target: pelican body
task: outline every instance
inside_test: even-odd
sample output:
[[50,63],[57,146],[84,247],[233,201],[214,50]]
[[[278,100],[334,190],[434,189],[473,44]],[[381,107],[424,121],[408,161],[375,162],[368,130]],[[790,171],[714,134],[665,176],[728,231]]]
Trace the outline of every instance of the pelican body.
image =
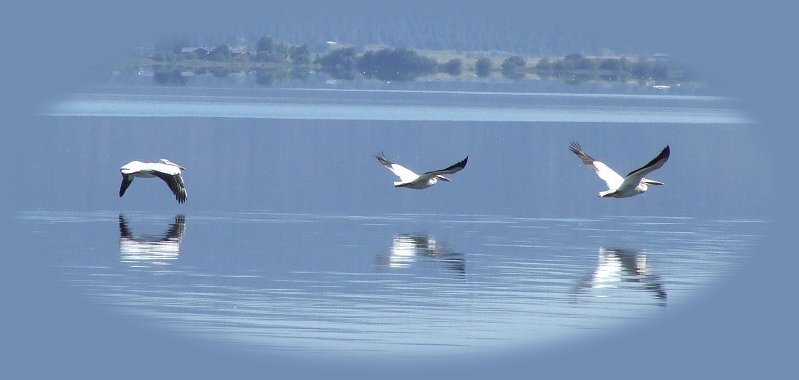
[[187,193],[181,173],[185,168],[166,159],[162,159],[156,163],[148,163],[137,161],[132,161],[120,168],[120,171],[123,177],[118,196],[122,197],[134,178],[148,178],[157,177],[163,180],[174,194],[179,203],[184,203],[187,197]]
[[612,169],[600,161],[596,160],[586,153],[577,142],[572,142],[570,146],[570,150],[581,159],[585,165],[595,171],[598,176],[607,183],[608,190],[599,192],[599,197],[624,198],[634,196],[646,192],[650,185],[664,185],[661,182],[646,178],[644,176],[657,169],[663,166],[668,159],[670,154],[670,148],[668,145],[653,159],[645,165],[630,172],[626,177],[622,177]]
[[399,181],[394,182],[394,186],[412,189],[424,189],[435,185],[439,180],[448,182],[452,181],[443,174],[453,174],[459,171],[465,167],[468,160],[468,156],[461,161],[444,169],[427,172],[420,175],[398,164],[392,162],[387,159],[382,152],[376,157],[381,164],[400,178]]

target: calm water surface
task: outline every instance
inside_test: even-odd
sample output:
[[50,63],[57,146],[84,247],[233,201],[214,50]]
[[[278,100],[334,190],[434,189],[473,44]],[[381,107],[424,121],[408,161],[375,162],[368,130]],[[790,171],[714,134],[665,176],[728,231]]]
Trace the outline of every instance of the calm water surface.
[[[21,195],[19,220],[30,233],[31,246],[50,259],[49,271],[74,291],[121,312],[210,341],[282,351],[400,354],[443,354],[566,340],[651,319],[688,303],[730,275],[755,252],[766,228],[755,204],[763,152],[753,139],[750,121],[727,98],[670,94],[553,94],[529,92],[296,89],[243,90],[175,89],[116,90],[74,94],[48,107],[26,136],[33,141],[54,141],[47,149],[19,154],[37,170],[57,166],[66,159],[83,170],[32,179],[31,188],[49,196]],[[643,196],[620,200],[596,198],[603,184],[567,150],[571,140],[579,140],[588,152],[624,173],[648,161],[667,143],[673,148],[671,160],[651,177],[667,183]],[[137,180],[120,200],[118,167],[132,159],[153,160],[168,158],[185,166],[189,200],[180,206],[160,181]],[[420,192],[391,187],[392,176],[372,156],[379,152],[422,172],[447,166],[469,154],[469,166],[448,182]]]
[[583,335],[588,330],[618,328],[633,320],[655,317],[696,297],[735,269],[757,243],[763,223],[744,220],[703,220],[674,217],[609,217],[598,219],[527,218],[472,215],[393,215],[379,216],[249,213],[180,215],[118,214],[111,212],[29,212],[20,216],[36,235],[64,243],[55,252],[53,265],[66,283],[95,300],[171,328],[210,339],[256,347],[311,352],[447,353],[543,342]]

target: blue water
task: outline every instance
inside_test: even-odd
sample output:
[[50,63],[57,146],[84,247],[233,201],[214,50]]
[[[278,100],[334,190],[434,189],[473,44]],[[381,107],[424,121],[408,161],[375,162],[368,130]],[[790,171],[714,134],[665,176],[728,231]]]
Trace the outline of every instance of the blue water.
[[[154,88],[129,92],[106,89],[72,95],[45,108],[20,145],[57,141],[44,152],[23,150],[17,154],[35,170],[49,175],[32,178],[32,185],[48,197],[19,196],[28,209],[84,209],[235,211],[260,210],[291,213],[382,214],[387,213],[449,213],[533,216],[645,215],[747,217],[761,209],[755,202],[741,202],[742,196],[760,193],[766,180],[764,150],[756,142],[755,131],[733,101],[719,97],[676,95],[576,94],[514,94],[479,91],[383,91],[262,89],[256,90]],[[666,167],[652,176],[668,185],[642,197],[601,203],[594,197],[604,186],[568,149],[570,141],[579,141],[589,153],[624,174],[647,162],[668,143],[673,153]],[[154,161],[164,157],[187,168],[185,175],[191,201],[178,208],[159,183],[135,182],[123,200],[117,199],[119,167],[132,160]],[[468,167],[447,182],[423,192],[399,191],[390,186],[395,178],[373,159],[381,151],[390,159],[419,172],[442,168],[470,156]],[[608,122],[584,122],[599,113],[606,115]],[[386,115],[379,111],[396,107],[402,111]],[[75,169],[52,171],[66,162]]]
[[[45,257],[53,277],[72,291],[110,309],[188,336],[257,350],[386,355],[443,355],[573,340],[659,318],[689,304],[737,271],[759,246],[768,222],[754,201],[768,180],[760,169],[766,162],[748,117],[736,109],[734,101],[720,97],[667,94],[561,93],[323,89],[101,89],[65,96],[43,108],[21,143],[53,141],[46,150],[17,152],[33,171],[49,174],[30,179],[34,195],[19,196],[17,220],[29,234],[30,249]],[[575,139],[592,155],[624,173],[648,162],[664,145],[671,145],[672,158],[650,177],[666,184],[630,199],[598,199],[604,184],[567,149]],[[165,157],[186,167],[187,203],[179,205],[160,180],[139,179],[119,198],[120,166],[131,160],[153,161]],[[469,156],[468,166],[445,182],[423,191],[393,188],[394,177],[373,158],[378,152],[419,172],[442,168]]]
[[279,351],[440,355],[574,339],[597,330],[618,329],[637,320],[664,316],[668,308],[679,308],[737,270],[758,241],[765,224],[750,220],[703,220],[674,217],[610,217],[591,219],[524,218],[472,215],[401,214],[380,216],[249,213],[207,214],[171,216],[147,213],[119,214],[111,212],[29,212],[20,218],[46,240],[63,242],[52,260],[60,279],[93,300],[171,329],[218,342]]
[[270,119],[404,121],[468,121],[521,122],[714,124],[739,124],[748,122],[747,118],[738,112],[723,108],[729,99],[707,96],[600,94],[590,94],[460,91],[317,89],[281,89],[263,92],[261,96],[245,95],[233,96],[229,95],[79,94],[52,106],[45,113],[56,116],[173,117]]

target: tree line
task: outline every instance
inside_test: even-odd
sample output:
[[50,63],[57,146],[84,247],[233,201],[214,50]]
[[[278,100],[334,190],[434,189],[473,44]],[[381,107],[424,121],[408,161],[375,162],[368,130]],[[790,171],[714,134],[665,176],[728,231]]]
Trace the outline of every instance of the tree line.
[[485,78],[497,73],[510,80],[520,80],[533,76],[544,79],[559,78],[569,83],[578,83],[589,80],[671,83],[690,80],[685,71],[663,58],[589,57],[577,52],[561,57],[538,57],[528,58],[518,55],[511,55],[499,62],[498,58],[485,56],[474,61],[474,65],[466,68],[462,58],[452,58],[442,63],[409,49],[388,47],[360,52],[353,47],[335,48],[324,53],[313,53],[308,44],[292,45],[267,36],[259,39],[253,52],[242,48],[234,48],[227,44],[220,44],[213,48],[192,47],[183,42],[171,45],[161,45],[156,47],[150,58],[160,64],[177,64],[200,61],[214,62],[210,69],[201,65],[198,69],[223,76],[226,72],[224,63],[235,63],[239,66],[253,67],[259,76],[270,77],[270,71],[292,72],[292,77],[302,79],[310,70],[318,70],[335,79],[353,80],[357,76],[384,81],[411,81],[417,78],[442,73],[456,77],[468,70],[476,77]]

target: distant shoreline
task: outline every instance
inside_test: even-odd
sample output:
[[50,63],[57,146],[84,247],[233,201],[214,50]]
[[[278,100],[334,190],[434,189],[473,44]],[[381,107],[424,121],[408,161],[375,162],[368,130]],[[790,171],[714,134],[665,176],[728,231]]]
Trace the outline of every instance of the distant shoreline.
[[506,52],[457,51],[447,50],[416,50],[378,46],[357,50],[353,47],[331,43],[327,52],[311,53],[307,45],[289,45],[264,36],[254,51],[243,48],[233,48],[224,44],[213,48],[178,45],[167,47],[159,46],[126,60],[115,72],[136,72],[151,71],[157,83],[184,83],[187,77],[205,74],[210,74],[222,77],[234,73],[254,74],[265,84],[288,78],[299,79],[307,78],[312,71],[324,73],[334,80],[352,80],[358,76],[383,81],[412,81],[419,78],[434,77],[439,81],[460,80],[469,77],[489,78],[499,76],[516,81],[529,80],[558,79],[575,84],[588,81],[601,81],[664,88],[690,83],[696,85],[704,84],[670,61],[666,55],[642,56],[616,55],[600,56],[587,56],[576,52],[563,56],[523,56]]

